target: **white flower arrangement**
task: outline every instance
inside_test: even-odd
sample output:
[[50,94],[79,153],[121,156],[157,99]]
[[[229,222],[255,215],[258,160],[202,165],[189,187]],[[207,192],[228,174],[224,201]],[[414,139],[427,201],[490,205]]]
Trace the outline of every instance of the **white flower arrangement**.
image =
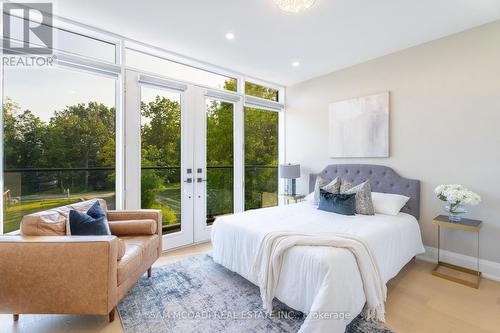
[[474,205],[478,205],[481,201],[481,197],[477,194],[473,192],[461,185],[457,184],[449,184],[445,185],[440,185],[435,188],[434,192],[439,199],[443,201],[447,202],[452,206],[458,206],[462,204]]

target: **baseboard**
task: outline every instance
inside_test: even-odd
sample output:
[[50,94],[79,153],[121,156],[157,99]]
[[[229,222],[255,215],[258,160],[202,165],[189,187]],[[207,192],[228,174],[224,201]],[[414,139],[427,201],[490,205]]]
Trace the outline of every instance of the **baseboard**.
[[[440,254],[441,260],[452,264],[462,266],[471,269],[477,269],[477,259],[474,257],[461,254],[445,250],[440,250]],[[500,281],[500,263],[494,262],[488,260],[480,259],[479,267],[483,277],[491,280]],[[417,256],[417,259],[430,262],[437,263],[437,249],[429,246],[425,246],[426,252],[423,254]]]

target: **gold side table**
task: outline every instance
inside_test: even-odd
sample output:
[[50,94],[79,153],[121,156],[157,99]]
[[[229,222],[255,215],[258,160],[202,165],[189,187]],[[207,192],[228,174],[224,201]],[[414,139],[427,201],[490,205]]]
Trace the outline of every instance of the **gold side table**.
[[279,195],[285,200],[286,204],[289,204],[290,202],[290,200],[292,200],[296,203],[304,199],[305,197],[305,195],[298,194],[294,195],[290,195],[283,194]]
[[[459,221],[453,221],[449,220],[448,216],[440,215],[435,217],[432,224],[438,226],[438,246],[437,250],[438,262],[432,273],[433,275],[477,289],[481,279],[481,274],[479,266],[480,261],[479,252],[479,247],[480,243],[479,238],[479,232],[483,221],[463,218]],[[477,269],[474,270],[440,261],[440,235],[442,227],[457,230],[476,232],[477,236]],[[445,267],[462,273],[471,274],[474,278],[474,282],[467,280],[438,271],[440,267]]]

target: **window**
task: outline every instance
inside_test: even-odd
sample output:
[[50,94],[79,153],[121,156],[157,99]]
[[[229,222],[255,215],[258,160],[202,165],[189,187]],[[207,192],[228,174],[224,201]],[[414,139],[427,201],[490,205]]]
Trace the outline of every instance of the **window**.
[[245,94],[252,96],[269,100],[277,102],[279,101],[279,90],[277,89],[267,87],[250,82],[246,81],[248,82],[245,82]]
[[[137,207],[140,192],[142,207],[161,209],[163,213],[163,233],[180,231],[181,211],[181,172],[193,167],[199,156],[205,156],[206,186],[206,223],[210,224],[216,216],[241,210],[242,203],[241,182],[245,182],[244,209],[260,208],[277,204],[278,176],[278,112],[268,111],[282,109],[281,88],[268,87],[252,82],[245,82],[242,75],[215,69],[212,73],[203,63],[177,57],[172,61],[168,52],[162,57],[159,48],[138,45],[139,51],[132,49],[134,42],[124,38],[55,18],[53,46],[58,60],[54,67],[17,67],[5,65],[2,78],[3,130],[2,193],[2,230],[7,233],[18,229],[22,217],[27,214],[98,197],[106,200],[110,209],[124,205]],[[121,109],[117,114],[114,107],[122,108],[123,101],[136,98],[139,85],[141,94],[140,113],[141,146],[117,144],[117,139],[129,138],[128,127],[120,128],[127,117]],[[122,53],[128,71],[147,76],[170,78],[179,82],[179,91],[189,86],[185,94],[159,89],[163,86],[143,82],[129,90],[130,80],[123,86],[116,81],[123,69],[117,63]],[[181,132],[181,115],[186,111],[188,129],[194,126],[193,112],[199,122],[205,111],[206,135],[202,143],[190,144],[198,139],[193,133]],[[23,41],[23,18],[14,18],[11,41],[20,45]],[[124,163],[125,151],[143,159],[132,161],[134,168],[114,162]],[[244,152],[241,146],[241,105],[245,103],[253,106],[244,108]],[[133,134],[135,143],[139,130],[139,110],[135,110],[133,122],[137,127]],[[135,191],[115,193],[130,184]],[[187,109],[181,111],[181,96],[187,100]],[[132,173],[133,181],[121,176],[126,172]],[[41,46],[42,40],[30,38],[30,42]],[[181,171],[181,146],[187,150],[182,153],[184,166]],[[181,216],[186,220],[192,219],[189,213]],[[182,146],[181,136],[189,137]],[[208,104],[198,103],[205,97]],[[205,90],[212,90],[211,94],[203,95]],[[192,102],[199,93],[199,102]],[[209,89],[197,89],[194,84]],[[243,159],[247,162],[241,171]]]
[[[116,45],[112,43],[100,40],[59,28],[53,28],[53,49],[94,59],[111,63],[115,63],[116,59]],[[11,20],[11,31],[10,36],[12,36],[11,43],[16,43],[23,42],[23,19],[15,16],[10,16]],[[43,46],[43,44],[38,43],[34,43],[30,40],[30,45]]]
[[3,130],[4,159],[3,218],[5,234],[18,229],[22,216],[39,211],[97,197],[105,199],[111,210],[115,205],[115,79],[59,68],[32,68],[28,70],[19,68],[5,67],[4,71]]
[[232,91],[237,91],[237,79],[206,71],[154,56],[130,49],[126,49],[126,65],[137,69],[166,76],[170,78],[198,84],[210,87]]
[[54,29],[54,49],[63,51],[111,63],[116,63],[116,44],[111,43],[61,29]]
[[141,91],[141,207],[149,209],[161,209],[163,216],[163,233],[180,231],[181,220],[181,93],[143,86]]
[[207,205],[206,209],[207,217],[207,224],[212,224],[215,220],[216,216],[233,213],[233,176],[234,172],[233,165],[234,161],[233,154],[233,114],[234,104],[212,99],[206,99],[206,148],[207,180]]
[[279,148],[278,143],[279,113],[251,107],[245,107],[244,112],[244,135],[245,149],[244,153],[245,163],[245,210],[278,205],[278,160]]

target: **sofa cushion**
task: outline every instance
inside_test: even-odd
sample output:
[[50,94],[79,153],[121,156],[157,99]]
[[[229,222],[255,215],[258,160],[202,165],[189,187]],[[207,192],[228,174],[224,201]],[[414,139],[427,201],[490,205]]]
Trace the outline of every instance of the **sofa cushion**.
[[157,231],[157,221],[150,219],[145,219],[141,220],[132,220],[110,221],[109,226],[112,234],[117,236],[150,235],[154,235]]
[[129,276],[134,272],[139,269],[142,259],[142,247],[138,245],[125,242],[126,249],[124,254],[122,258],[118,261],[117,270],[117,284],[119,285],[125,281],[126,281]]
[[76,210],[70,210],[69,217],[69,227],[71,235],[111,235],[105,211],[100,207],[99,201],[96,201],[87,212],[80,212]]
[[106,202],[102,199],[94,199],[92,200],[84,201],[39,212],[27,215],[22,218],[21,225],[21,234],[29,236],[61,236],[68,235],[67,229],[69,211],[73,209],[81,212],[85,212],[98,200],[104,211],[107,210]]
[[126,244],[124,240],[120,238],[118,238],[118,251],[117,260],[121,260],[125,254],[126,250]]
[[159,236],[155,234],[156,235],[142,236],[126,236],[121,238],[125,243],[126,247],[125,254],[118,263],[117,270],[117,281],[118,285],[122,284],[125,281],[132,275],[139,270],[144,260],[149,260],[152,258],[156,258],[158,249],[158,243],[160,240]]

